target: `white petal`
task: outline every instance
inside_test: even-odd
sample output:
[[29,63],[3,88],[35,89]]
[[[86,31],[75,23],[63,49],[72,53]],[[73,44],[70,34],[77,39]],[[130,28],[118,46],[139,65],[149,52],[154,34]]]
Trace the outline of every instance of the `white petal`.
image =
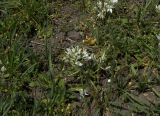
[[84,65],[82,63],[77,61],[75,64],[79,66],[80,66]]
[[111,81],[111,79],[108,79],[108,83],[112,82]]
[[2,68],[1,66],[1,71],[4,72],[7,70],[4,65]]
[[100,1],[98,2],[97,3],[97,4],[99,8],[102,8],[102,2]]
[[117,0],[112,0],[112,3],[117,3],[119,1]]
[[111,8],[107,10],[108,12],[112,13],[112,9]]
[[156,36],[159,41],[160,41],[160,34]]

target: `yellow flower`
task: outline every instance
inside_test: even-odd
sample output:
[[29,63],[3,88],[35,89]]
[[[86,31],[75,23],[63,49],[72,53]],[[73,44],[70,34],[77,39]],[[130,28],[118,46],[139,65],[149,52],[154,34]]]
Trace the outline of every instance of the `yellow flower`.
[[86,36],[85,40],[83,40],[83,43],[87,45],[92,46],[96,44],[96,39],[94,37],[90,37]]

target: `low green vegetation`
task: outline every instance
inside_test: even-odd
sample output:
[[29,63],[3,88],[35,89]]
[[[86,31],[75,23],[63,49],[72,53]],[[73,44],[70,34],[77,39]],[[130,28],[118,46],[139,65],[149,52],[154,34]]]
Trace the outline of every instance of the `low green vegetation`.
[[[0,115],[5,116],[28,116],[32,115],[34,116],[38,115],[42,116],[71,115],[85,116],[89,115],[102,116],[110,116],[151,115],[156,116],[160,114],[160,5],[158,5],[158,0],[148,0],[144,3],[137,0],[89,0],[77,1],[72,0],[68,1],[62,0],[58,1],[46,0],[1,0],[0,3],[0,87]],[[72,16],[65,15],[60,14],[61,8],[68,5],[74,7],[80,10],[80,14],[78,18],[81,19],[76,26],[76,30],[80,31],[83,40],[74,43],[70,43],[68,48],[66,44],[62,39],[63,47],[57,49],[58,41],[56,44],[56,39],[61,39],[55,37],[56,33],[56,26],[53,22],[60,18],[65,21]],[[39,45],[40,48],[33,47],[33,44]],[[62,28],[67,34],[66,28]],[[39,41],[34,41],[35,39]]]

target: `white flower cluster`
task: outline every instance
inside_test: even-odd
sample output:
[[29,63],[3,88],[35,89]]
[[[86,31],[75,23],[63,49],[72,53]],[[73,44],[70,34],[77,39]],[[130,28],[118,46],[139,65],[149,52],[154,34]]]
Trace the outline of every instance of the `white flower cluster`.
[[66,53],[65,57],[62,59],[67,62],[68,62],[73,65],[82,66],[84,61],[88,61],[94,59],[94,54],[88,53],[86,49],[84,48],[82,48],[78,46],[75,47],[67,48],[65,53]]
[[102,0],[101,0],[97,2],[96,10],[98,11],[98,16],[97,14],[98,18],[103,19],[105,18],[107,12],[113,13],[112,12],[113,7],[114,9],[114,4],[118,2],[118,0],[104,0],[102,3]]

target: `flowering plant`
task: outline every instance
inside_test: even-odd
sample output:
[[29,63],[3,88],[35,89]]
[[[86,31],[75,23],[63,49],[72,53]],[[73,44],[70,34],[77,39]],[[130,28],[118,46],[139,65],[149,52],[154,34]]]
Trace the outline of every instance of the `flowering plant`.
[[94,58],[94,54],[88,53],[87,50],[88,49],[82,48],[79,46],[74,47],[72,46],[71,48],[67,48],[65,52],[65,57],[62,59],[66,62],[68,62],[73,65],[82,66],[84,61],[87,61],[95,59]]
[[114,8],[114,4],[118,2],[118,0],[105,0],[103,1],[99,1],[97,2],[97,6],[95,8],[98,13],[97,17],[101,19],[104,19],[107,13],[108,12],[112,13],[112,9]]

